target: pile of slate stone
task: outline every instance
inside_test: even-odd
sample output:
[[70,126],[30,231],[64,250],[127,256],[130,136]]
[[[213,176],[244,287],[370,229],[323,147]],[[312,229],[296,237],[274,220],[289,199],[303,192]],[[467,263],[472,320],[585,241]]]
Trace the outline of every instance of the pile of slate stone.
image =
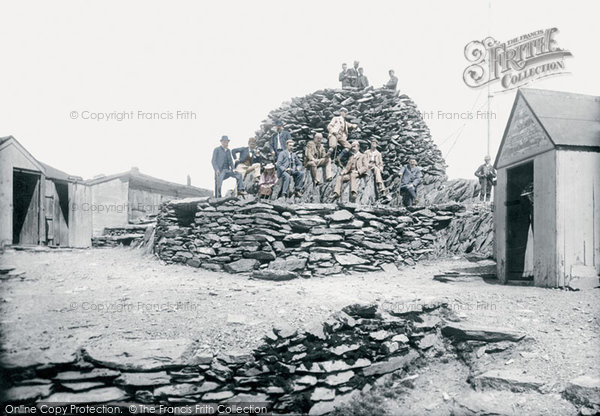
[[0,400],[30,405],[38,401],[57,403],[129,403],[166,404],[183,406],[196,403],[253,403],[257,406],[266,406],[278,413],[307,413],[313,415],[325,414],[371,387],[378,379],[391,373],[405,374],[419,365],[422,360],[444,353],[446,347],[441,334],[443,318],[449,311],[443,302],[432,302],[428,304],[407,303],[403,307],[368,305],[351,305],[332,315],[324,324],[316,323],[302,331],[291,327],[276,327],[266,336],[264,344],[252,352],[234,351],[215,355],[184,340],[91,340],[81,350],[74,362],[52,365],[34,365],[27,368],[3,368],[3,378],[7,383]]
[[407,164],[409,156],[415,156],[424,175],[424,183],[430,183],[444,179],[446,166],[440,151],[434,143],[429,130],[417,108],[416,104],[406,95],[383,89],[370,89],[362,91],[350,91],[334,89],[324,89],[306,96],[296,98],[269,113],[268,119],[264,120],[256,134],[259,146],[267,156],[269,139],[273,135],[275,122],[281,120],[296,142],[296,150],[299,156],[303,157],[305,144],[314,137],[314,133],[322,133],[327,138],[327,125],[334,116],[339,115],[339,109],[345,107],[349,110],[348,121],[359,125],[360,131],[350,130],[349,140],[360,140],[362,152],[369,147],[368,140],[377,139],[384,163],[384,181],[389,189],[394,190],[398,187],[396,181],[399,170]]
[[162,205],[155,232],[154,251],[166,263],[184,263],[188,265],[218,271],[224,270],[231,273],[251,273],[255,278],[278,280],[290,279],[298,276],[327,275],[356,271],[396,270],[396,266],[411,265],[434,252],[433,244],[442,230],[448,227],[459,214],[465,210],[463,205],[452,203],[437,206],[405,208],[372,207],[349,204],[307,204],[297,205],[274,201],[269,203],[259,202],[252,198],[243,199],[229,198],[196,198],[169,202]]
[[451,253],[475,253],[489,257],[493,256],[494,246],[493,213],[489,206],[474,206],[464,212],[456,213],[455,218],[446,229],[440,232],[435,244],[440,250],[437,254]]

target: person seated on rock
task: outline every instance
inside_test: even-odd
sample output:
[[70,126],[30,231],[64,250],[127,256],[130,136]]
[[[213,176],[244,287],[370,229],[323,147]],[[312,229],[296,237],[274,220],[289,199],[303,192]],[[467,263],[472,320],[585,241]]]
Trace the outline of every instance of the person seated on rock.
[[371,147],[365,152],[365,156],[367,160],[368,164],[368,169],[373,172],[378,189],[378,191],[381,195],[385,195],[387,191],[386,191],[384,183],[382,178],[383,166],[383,162],[381,153],[377,149],[378,141],[374,139],[371,142]]
[[350,181],[351,201],[356,200],[358,188],[358,178],[366,174],[368,170],[368,165],[364,154],[360,153],[360,146],[358,141],[353,141],[351,147],[352,154],[349,159],[345,167],[338,176],[332,197],[335,199],[340,198],[342,186],[344,182]]
[[275,162],[277,162],[279,153],[284,150],[285,150],[287,141],[293,139],[288,131],[284,130],[284,124],[281,120],[277,120],[275,123],[276,132],[273,135],[270,140],[270,146],[271,154]]
[[348,113],[347,108],[341,107],[339,116],[334,116],[327,127],[328,131],[329,147],[335,153],[338,143],[343,146],[343,150],[337,159],[337,163],[341,165],[341,161],[348,152],[351,146],[347,139],[348,139],[348,128],[354,128],[360,131],[360,129],[357,124],[349,123],[345,120]]
[[323,135],[320,133],[316,133],[313,140],[307,143],[305,148],[304,165],[306,169],[310,168],[311,170],[313,182],[315,186],[319,185],[320,183],[318,179],[318,167],[324,167],[324,180],[328,182],[332,180],[332,174],[330,154],[333,152],[331,148],[327,152],[322,143]]
[[235,160],[235,171],[242,174],[243,181],[249,173],[254,173],[254,182],[258,182],[260,175],[260,171],[261,167],[260,162],[260,157],[256,151],[256,137],[251,137],[248,141],[248,147],[241,147],[231,150],[232,156]]
[[234,177],[237,182],[237,191],[238,195],[244,195],[246,194],[241,174],[233,171],[234,165],[231,151],[228,147],[230,139],[226,136],[222,136],[220,140],[221,145],[214,149],[211,162],[215,173],[215,197],[220,199],[221,195],[222,182],[227,178]]
[[288,140],[286,144],[286,149],[279,154],[276,166],[279,177],[281,177],[283,181],[282,188],[282,195],[292,196],[292,191],[289,189],[291,178],[294,178],[295,189],[294,194],[298,197],[302,195],[300,189],[302,188],[304,177],[303,169],[300,161],[298,157],[294,152],[294,140]]
[[259,198],[269,198],[272,193],[272,189],[278,179],[277,175],[275,171],[275,166],[273,163],[269,163],[264,167],[264,171],[261,176],[258,184],[259,186],[258,192]]
[[390,79],[389,80],[384,86],[385,89],[393,90],[395,91],[397,86],[398,80],[398,79],[395,75],[395,71],[393,70],[389,70]]
[[411,206],[416,203],[417,191],[419,185],[422,177],[421,172],[414,157],[409,158],[409,163],[404,169],[401,181],[401,191],[404,191],[407,195],[407,206]]
[[357,82],[359,90],[363,90],[369,87],[369,83],[368,78],[364,75],[364,71],[362,67],[358,69],[358,78]]

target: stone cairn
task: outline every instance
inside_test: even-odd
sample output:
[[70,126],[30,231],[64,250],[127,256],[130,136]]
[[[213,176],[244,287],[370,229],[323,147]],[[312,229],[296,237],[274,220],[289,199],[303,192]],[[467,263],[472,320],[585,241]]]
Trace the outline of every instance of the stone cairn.
[[[231,273],[251,273],[258,279],[285,280],[300,276],[327,275],[357,271],[397,270],[397,266],[410,265],[434,252],[445,248],[432,244],[442,235],[453,249],[469,247],[464,241],[488,241],[488,235],[481,237],[480,233],[490,233],[491,226],[482,226],[456,239],[443,233],[453,222],[478,217],[477,213],[466,211],[463,205],[455,203],[426,207],[401,208],[360,206],[355,204],[304,204],[298,205],[275,201],[269,203],[259,202],[252,198],[245,199],[227,198],[197,198],[163,203],[155,231],[154,252],[167,263],[181,263],[216,271],[224,270]],[[456,230],[461,233],[465,227],[456,225]],[[478,249],[488,249],[481,242]]]
[[[402,166],[406,165],[411,154],[416,156],[423,175],[423,184],[427,185],[445,180],[445,164],[440,151],[433,142],[428,128],[421,116],[414,102],[406,95],[383,89],[369,89],[362,91],[352,91],[333,89],[324,89],[303,97],[296,98],[269,113],[268,119],[263,121],[256,135],[258,146],[263,156],[269,158],[269,141],[274,132],[275,121],[282,120],[296,143],[296,151],[302,161],[306,143],[313,138],[315,133],[323,133],[327,143],[327,125],[343,106],[349,110],[347,121],[360,125],[361,131],[350,130],[349,140],[360,140],[362,152],[368,148],[370,139],[377,139],[384,163],[383,177],[386,187],[394,197],[391,201],[392,205],[397,205],[400,185],[398,174]],[[329,202],[333,183],[322,185],[317,191],[312,188],[311,174],[307,171],[304,189],[304,196],[296,202]],[[363,178],[359,183],[359,193],[362,197],[361,203],[375,203],[374,186]],[[334,165],[334,176],[338,170]],[[374,188],[365,190],[367,186]]]

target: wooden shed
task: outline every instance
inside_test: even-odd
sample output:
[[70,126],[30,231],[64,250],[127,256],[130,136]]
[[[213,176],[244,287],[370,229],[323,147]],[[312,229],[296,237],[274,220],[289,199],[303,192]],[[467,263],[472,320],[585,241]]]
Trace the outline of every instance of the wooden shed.
[[517,93],[495,162],[498,173],[495,194],[495,228],[497,271],[500,282],[529,282],[537,286],[562,287],[569,285],[571,279],[584,272],[596,276],[600,271],[600,97],[579,94],[533,89],[520,89]]
[[5,245],[17,244],[21,245],[36,244],[55,246],[86,247],[90,245],[91,219],[88,215],[73,210],[74,204],[80,205],[90,201],[89,191],[81,178],[69,175],[37,160],[12,136],[0,138],[0,244]]
[[134,223],[139,219],[148,217],[158,213],[161,204],[166,200],[205,196],[212,196],[212,191],[198,187],[170,182],[141,173],[137,168],[133,168],[129,171],[112,175],[102,176],[86,181],[86,185],[90,187],[91,193],[91,203],[87,208],[92,216],[93,232],[94,237],[102,235],[105,227],[116,227]]

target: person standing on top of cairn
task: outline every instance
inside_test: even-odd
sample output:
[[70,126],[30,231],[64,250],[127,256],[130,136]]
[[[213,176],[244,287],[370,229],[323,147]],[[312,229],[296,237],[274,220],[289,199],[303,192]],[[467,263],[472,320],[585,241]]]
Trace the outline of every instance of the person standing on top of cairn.
[[401,191],[404,191],[407,195],[407,206],[411,206],[417,202],[416,198],[417,196],[417,189],[420,183],[421,179],[421,172],[417,165],[417,160],[412,156],[409,160],[409,164],[405,167],[402,175],[401,184]]
[[294,140],[288,140],[286,144],[286,149],[279,154],[276,166],[279,176],[283,178],[282,193],[284,195],[291,196],[292,192],[288,191],[291,179],[293,176],[295,187],[294,194],[298,197],[303,196],[300,190],[303,184],[304,174],[302,167],[297,155],[293,152],[294,146]]
[[474,175],[479,178],[480,188],[480,201],[483,202],[485,196],[485,201],[488,202],[490,201],[492,188],[495,185],[497,172],[490,163],[491,159],[489,155],[486,155],[484,159],[484,164],[478,167]]
[[270,144],[271,154],[275,161],[275,163],[278,159],[278,156],[280,152],[286,149],[286,145],[287,141],[293,139],[288,131],[284,130],[284,126],[282,120],[275,121],[276,131],[273,135],[270,140]]
[[368,165],[368,169],[372,171],[375,177],[375,181],[377,185],[378,191],[381,195],[386,195],[387,192],[382,178],[383,164],[382,155],[377,149],[378,141],[374,139],[371,142],[371,147],[365,152],[365,156],[367,160]]
[[269,198],[272,193],[272,189],[278,179],[277,175],[275,171],[275,166],[273,163],[269,163],[264,167],[264,171],[261,176],[259,182],[259,187],[258,192],[259,198]]
[[233,177],[237,180],[237,189],[238,195],[245,195],[244,185],[242,179],[242,175],[238,172],[233,172],[234,164],[230,149],[228,148],[229,140],[228,136],[222,136],[220,141],[221,145],[214,149],[211,163],[215,172],[215,197],[220,198],[221,196],[221,192],[222,182],[226,179]]
[[316,186],[320,185],[318,178],[318,167],[324,167],[324,180],[328,182],[331,181],[332,177],[331,161],[330,156],[333,151],[331,147],[327,152],[322,143],[323,135],[320,133],[315,133],[313,141],[307,142],[305,149],[305,156],[304,158],[305,168],[310,168],[314,185]]
[[248,141],[248,146],[234,149],[231,152],[232,156],[235,160],[235,171],[242,174],[242,178],[244,181],[248,174],[253,173],[255,182],[259,181],[261,167],[260,162],[260,158],[256,152],[256,137],[251,137]]
[[347,89],[351,87],[351,84],[350,79],[348,76],[348,71],[347,64],[343,62],[342,67],[342,72],[340,72],[339,76],[339,80],[342,84],[342,89]]
[[332,198],[336,199],[340,197],[343,183],[344,182],[350,181],[351,201],[355,201],[357,196],[358,187],[358,183],[357,181],[359,177],[365,175],[368,170],[368,167],[365,155],[360,152],[360,145],[358,141],[353,141],[351,146],[352,154],[349,159],[345,168],[338,175]]
[[389,80],[384,86],[385,89],[393,90],[395,91],[397,86],[398,80],[398,79],[395,75],[395,74],[394,70],[389,70],[390,79]]
[[367,78],[364,74],[364,71],[362,67],[358,69],[358,76],[357,85],[359,90],[363,90],[369,87],[369,82]]
[[348,139],[348,128],[355,128],[360,131],[357,124],[349,123],[345,120],[348,110],[344,107],[340,109],[340,116],[334,116],[327,127],[329,134],[328,133],[329,145],[329,149],[335,152],[338,143],[341,144],[344,149],[337,158],[336,162],[341,165],[341,161],[348,152],[351,146],[347,139]]
[[350,85],[353,88],[358,88],[358,78],[359,74],[358,71],[359,65],[359,61],[354,61],[353,68],[348,69],[348,75],[347,75],[349,79]]

